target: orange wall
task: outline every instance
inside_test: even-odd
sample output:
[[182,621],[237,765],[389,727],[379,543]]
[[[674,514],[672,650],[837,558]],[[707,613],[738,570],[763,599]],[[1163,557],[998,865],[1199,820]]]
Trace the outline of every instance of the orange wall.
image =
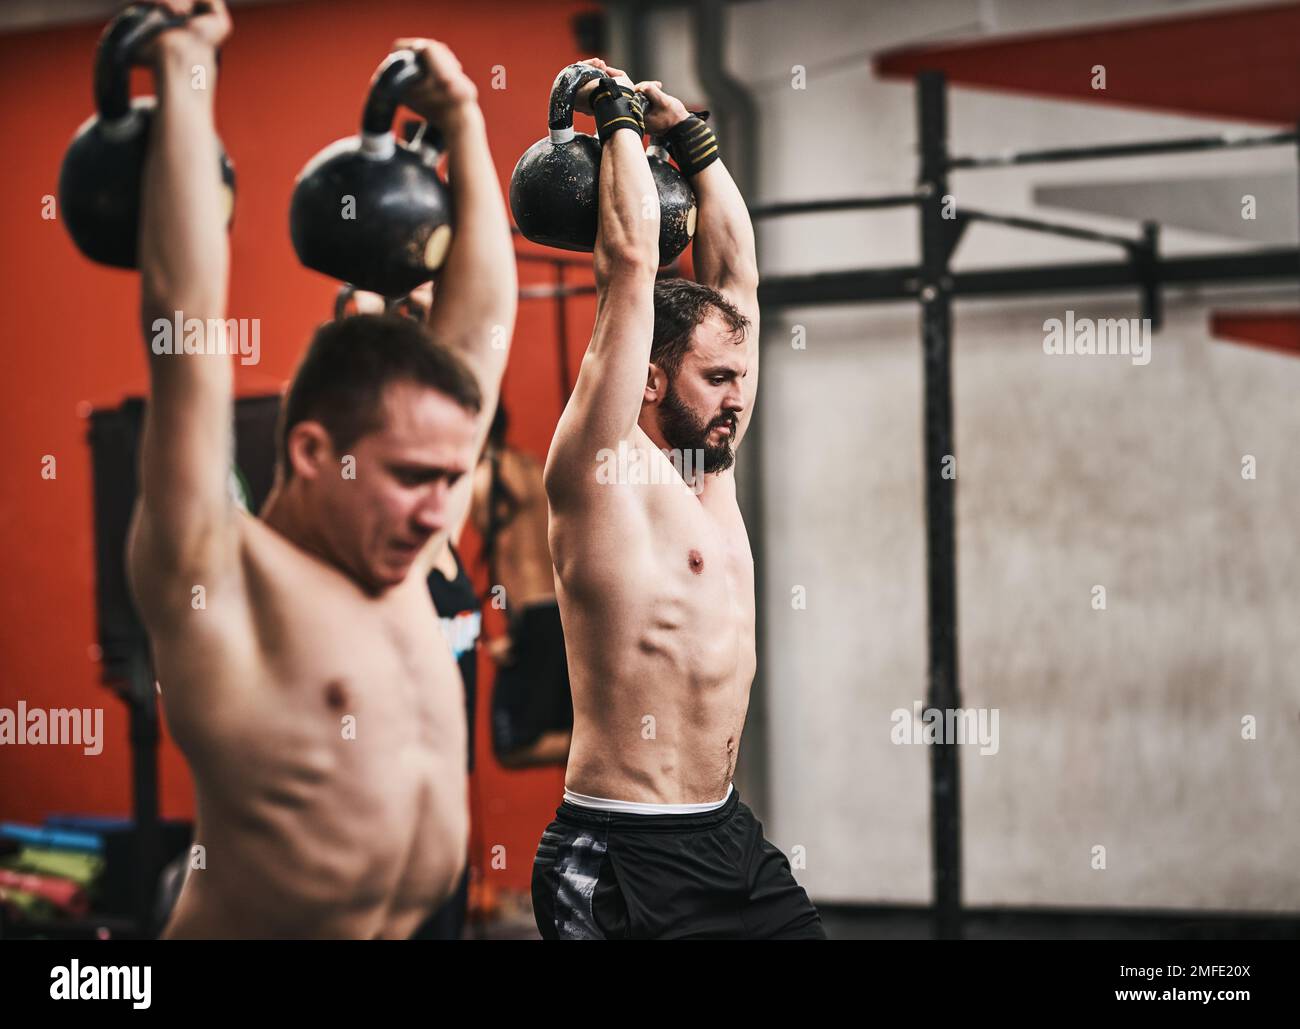
[[[5,361],[0,426],[6,452],[0,508],[0,705],[12,708],[22,698],[31,707],[104,707],[104,752],[90,757],[73,747],[0,746],[0,819],[36,821],[51,812],[129,813],[129,752],[125,709],[99,681],[93,589],[91,477],[83,411],[145,392],[148,377],[136,324],[137,276],[91,265],[75,251],[61,224],[41,218],[42,197],[56,192],[59,163],[72,131],[91,112],[91,57],[98,25],[0,36],[1,137],[8,141],[0,203]],[[546,93],[557,70],[577,57],[568,21],[584,4],[498,0],[486,5],[390,1],[290,3],[235,9],[235,34],[224,49],[217,124],[238,172],[239,193],[232,242],[231,317],[261,319],[262,363],[255,368],[236,367],[237,387],[247,394],[279,389],[289,376],[313,327],[330,313],[336,284],[297,265],[287,234],[288,201],[295,173],[321,145],[356,131],[367,80],[395,37],[426,34],[449,42],[477,84],[503,189],[518,155],[545,132]],[[477,775],[473,785],[476,849],[505,844],[507,868],[486,873],[501,886],[526,887],[537,839],[559,800],[561,771],[506,772],[493,761],[486,730],[490,660],[482,658]],[[561,406],[553,302],[522,302],[505,388],[513,443],[543,458]],[[192,817],[192,783],[178,750],[168,741],[161,752],[162,810],[167,817]],[[594,304],[581,297],[570,302],[570,360],[576,369],[593,318]],[[545,281],[545,266],[523,264],[521,282]],[[57,459],[57,479],[41,479],[42,457]],[[496,65],[506,68],[506,89],[489,88]],[[466,557],[473,562],[479,545],[469,538]]]

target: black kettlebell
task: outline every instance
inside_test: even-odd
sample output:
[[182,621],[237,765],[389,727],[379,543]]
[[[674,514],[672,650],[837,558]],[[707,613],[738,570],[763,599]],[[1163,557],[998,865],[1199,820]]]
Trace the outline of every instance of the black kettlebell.
[[[65,225],[79,251],[95,262],[120,268],[137,268],[140,200],[144,164],[155,105],[155,97],[129,98],[130,72],[136,52],[160,33],[184,23],[188,19],[151,6],[135,5],[126,8],[106,26],[97,45],[94,72],[94,93],[97,113],[79,127],[63,159],[59,179],[59,203]],[[221,147],[220,172],[227,201],[227,225],[233,216],[235,185],[234,168]]]
[[[512,215],[523,236],[534,242],[565,250],[590,252],[594,249],[598,223],[598,192],[601,145],[597,137],[573,129],[574,97],[583,85],[604,75],[599,70],[581,63],[568,66],[557,75],[550,95],[547,136],[531,146],[519,160],[512,174],[509,195]],[[647,152],[660,200],[660,263],[670,263],[686,248],[695,230],[696,199],[690,185],[668,161],[662,146],[652,146]]]
[[660,250],[662,263],[669,263],[681,253],[693,238],[697,219],[697,204],[694,192],[686,178],[670,163],[667,149],[660,137],[652,137],[646,152],[660,199]]
[[581,86],[602,77],[604,73],[592,66],[578,63],[562,69],[556,77],[549,97],[548,136],[529,146],[512,171],[509,193],[511,212],[522,235],[533,242],[565,250],[590,252],[594,247],[597,228],[597,199],[601,144],[596,136],[573,130],[574,101]]
[[290,207],[290,234],[302,265],[365,290],[389,297],[402,296],[438,275],[449,250],[453,231],[451,191],[436,171],[443,143],[435,129],[427,124],[409,140],[397,140],[391,128],[405,89],[425,73],[414,51],[402,50],[390,54],[380,66],[363,111],[360,135],[340,139],[323,149],[304,166],[295,183]]

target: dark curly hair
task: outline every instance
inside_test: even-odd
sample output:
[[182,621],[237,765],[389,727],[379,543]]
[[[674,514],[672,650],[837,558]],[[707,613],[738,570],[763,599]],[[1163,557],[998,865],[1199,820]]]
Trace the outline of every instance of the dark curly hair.
[[716,311],[729,328],[736,343],[743,340],[750,326],[749,320],[718,290],[687,279],[676,278],[657,281],[653,292],[654,315],[653,339],[650,360],[664,370],[671,381],[676,375],[689,349],[694,328],[705,320],[711,311]]

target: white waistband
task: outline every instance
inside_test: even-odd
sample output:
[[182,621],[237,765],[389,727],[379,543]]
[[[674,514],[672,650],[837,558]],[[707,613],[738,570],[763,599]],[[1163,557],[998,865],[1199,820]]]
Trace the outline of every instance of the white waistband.
[[565,802],[582,808],[625,814],[656,815],[672,815],[704,813],[720,809],[729,799],[733,791],[733,785],[729,783],[727,791],[723,798],[715,802],[683,804],[664,804],[635,802],[588,796],[565,789],[563,798]]

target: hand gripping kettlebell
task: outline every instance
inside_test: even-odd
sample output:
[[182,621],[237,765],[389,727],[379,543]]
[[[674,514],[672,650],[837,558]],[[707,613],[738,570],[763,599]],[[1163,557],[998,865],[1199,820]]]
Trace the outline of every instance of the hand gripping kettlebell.
[[[573,130],[574,99],[580,87],[605,73],[582,63],[567,66],[556,76],[549,99],[548,135],[531,146],[520,158],[511,176],[509,199],[512,214],[521,233],[533,242],[566,250],[590,252],[594,249],[598,223],[598,194],[601,145],[597,137]],[[663,147],[652,145],[647,154],[659,194],[661,218],[659,247],[661,263],[669,263],[683,251],[694,234],[696,206],[695,194],[680,172],[667,161]]]
[[302,265],[368,291],[391,297],[402,296],[439,274],[451,244],[453,206],[449,188],[436,171],[443,144],[434,127],[427,124],[409,141],[396,139],[391,127],[406,87],[424,73],[415,52],[402,50],[390,54],[379,68],[364,107],[360,134],[339,140],[324,148],[305,165],[295,183],[290,206],[290,234]]
[[[63,159],[59,179],[59,204],[67,229],[78,249],[89,259],[112,267],[138,268],[138,241],[143,170],[156,101],[154,97],[129,98],[130,70],[137,51],[163,31],[183,24],[188,18],[143,5],[133,5],[125,9],[107,25],[97,45],[94,70],[95,114],[79,127]],[[234,169],[220,144],[220,173],[226,197],[227,225],[233,216],[235,182]]]

